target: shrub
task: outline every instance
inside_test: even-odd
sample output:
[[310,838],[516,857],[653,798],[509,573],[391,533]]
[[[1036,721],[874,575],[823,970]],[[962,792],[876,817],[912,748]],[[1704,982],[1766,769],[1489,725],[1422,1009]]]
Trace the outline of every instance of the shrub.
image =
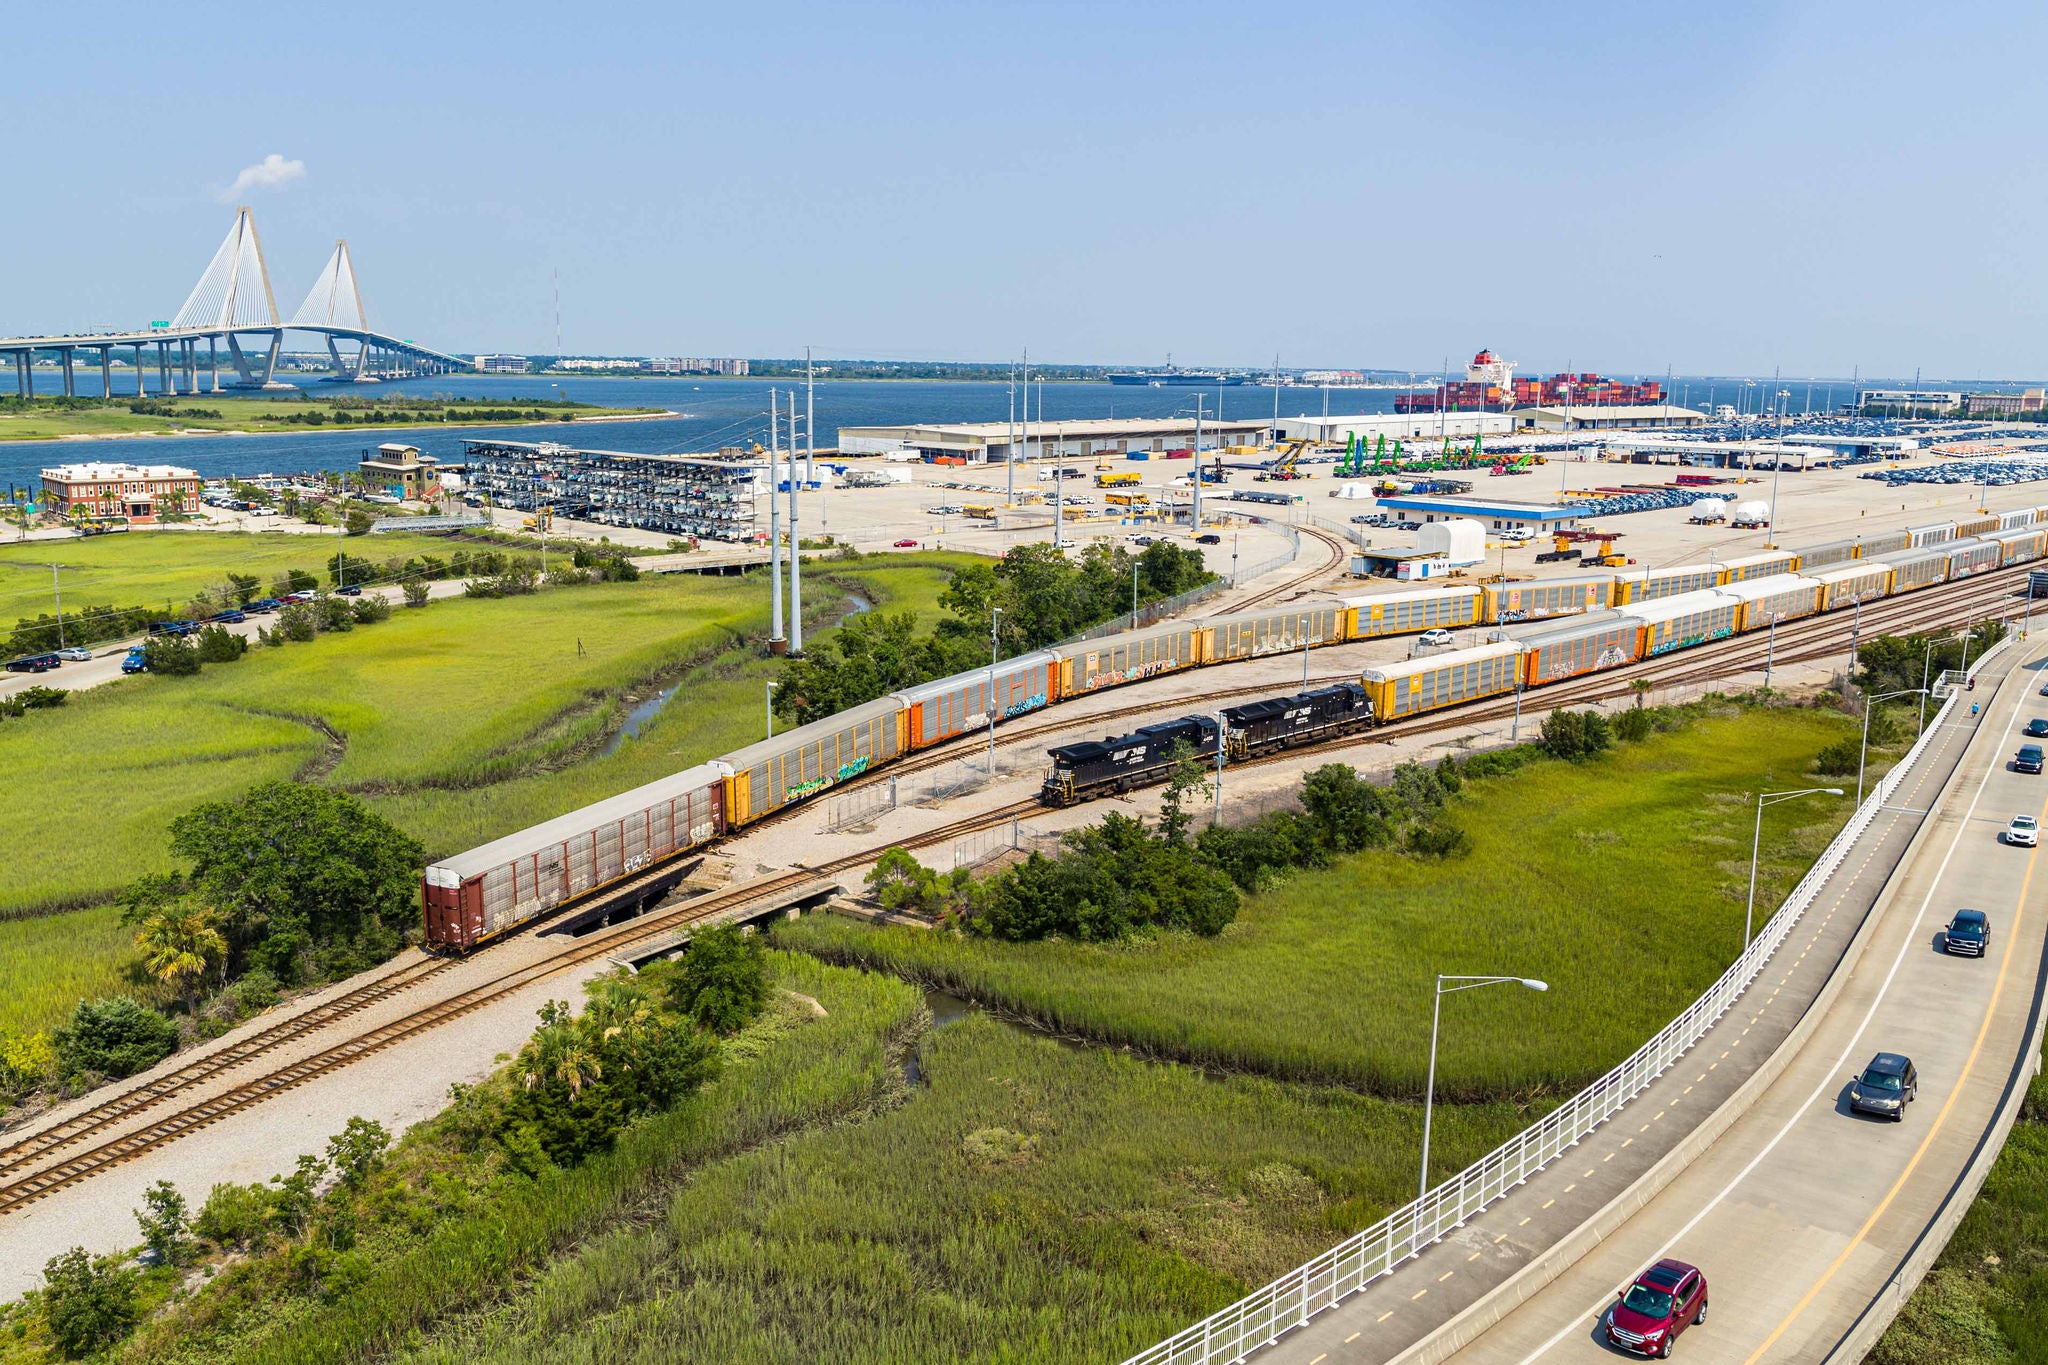
[[1621,742],[1639,742],[1649,737],[1654,729],[1654,721],[1649,712],[1638,708],[1625,711],[1615,718],[1612,724],[1614,737]]
[[1466,855],[1472,850],[1472,840],[1464,830],[1447,821],[1439,819],[1426,823],[1412,825],[1407,829],[1405,839],[1407,851],[1418,856],[1438,858],[1448,858]]
[[202,627],[197,636],[196,657],[200,663],[234,662],[247,652],[248,642],[246,638],[229,631],[223,626],[215,624]]
[[388,1131],[378,1122],[357,1116],[349,1118],[342,1132],[330,1138],[326,1150],[328,1164],[336,1173],[342,1186],[352,1191],[360,1190],[373,1172],[382,1165],[392,1140]]
[[20,1095],[43,1083],[55,1072],[56,1054],[49,1035],[43,1031],[27,1034],[0,1033],[0,1098]]
[[1856,772],[1861,764],[1862,754],[1860,735],[1856,738],[1844,738],[1821,749],[1815,758],[1815,768],[1819,773],[1829,776],[1842,776]]
[[356,623],[369,624],[384,621],[390,617],[392,610],[391,604],[380,596],[364,596],[353,601],[350,607],[350,613]]
[[320,630],[330,632],[345,632],[353,628],[355,621],[350,600],[344,597],[328,595],[320,597],[312,604],[315,609],[315,619]]
[[424,607],[429,602],[431,589],[426,581],[412,578],[404,583],[402,591],[407,605],[413,608]]
[[159,1264],[174,1265],[182,1259],[188,1223],[186,1201],[169,1181],[159,1180],[144,1192],[144,1207],[135,1211],[144,1242]]
[[112,1259],[93,1260],[82,1248],[75,1248],[46,1262],[42,1308],[53,1344],[66,1359],[79,1359],[124,1338],[137,1322],[134,1273],[117,1265]]
[[718,1035],[730,1036],[758,1017],[769,998],[765,958],[760,938],[728,924],[691,937],[687,953],[665,982],[667,996],[674,1010]]
[[1385,844],[1390,841],[1398,810],[1390,794],[1366,781],[1349,764],[1331,763],[1310,772],[1304,779],[1301,800],[1326,842],[1336,851],[1349,852]]
[[68,1081],[91,1073],[118,1079],[146,1070],[175,1050],[180,1035],[176,1022],[126,996],[92,1001],[81,1001],[74,1009],[70,1021],[52,1035],[58,1071]]
[[1097,825],[1066,833],[1055,859],[1035,852],[1022,864],[1006,869],[986,882],[967,923],[974,932],[1009,941],[1029,941],[1056,935],[1088,941],[1113,941],[1141,926],[1181,929],[1211,937],[1235,919],[1240,898],[1228,875],[1200,859],[1195,844],[1172,842],[1129,817],[1112,811]]
[[299,643],[311,642],[319,631],[319,618],[311,604],[302,602],[288,605],[280,611],[276,631],[286,640]]
[[1612,728],[1605,716],[1594,710],[1570,711],[1561,709],[1553,710],[1541,725],[1542,746],[1551,755],[1571,761],[1581,761],[1593,758],[1610,746],[1612,739]]
[[193,1225],[194,1233],[219,1246],[246,1249],[261,1241],[269,1229],[274,1201],[273,1193],[264,1185],[214,1184]]
[[191,641],[182,636],[153,636],[144,644],[144,653],[149,671],[153,674],[171,676],[190,676],[200,672],[201,662],[198,650]]

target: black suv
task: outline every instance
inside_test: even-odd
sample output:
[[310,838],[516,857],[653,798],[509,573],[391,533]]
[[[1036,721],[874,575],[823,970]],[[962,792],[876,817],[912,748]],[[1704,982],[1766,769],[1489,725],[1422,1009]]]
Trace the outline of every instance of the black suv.
[[1988,953],[1990,933],[1987,916],[1982,910],[1962,909],[1955,914],[1944,933],[1943,950],[1947,954],[1983,957]]
[[1917,1097],[1917,1072],[1910,1060],[1901,1054],[1878,1053],[1851,1085],[1849,1101],[1851,1111],[1902,1121],[1905,1105]]
[[2044,768],[2044,754],[2041,745],[2030,744],[2021,747],[2016,755],[2014,766],[2016,770],[2023,773],[2038,774],[2042,773]]

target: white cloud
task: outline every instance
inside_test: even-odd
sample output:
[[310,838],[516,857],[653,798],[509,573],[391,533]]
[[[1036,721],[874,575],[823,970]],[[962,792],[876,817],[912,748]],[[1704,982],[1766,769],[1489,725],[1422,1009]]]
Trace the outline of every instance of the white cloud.
[[233,202],[250,189],[278,189],[305,176],[305,166],[302,160],[287,159],[273,152],[258,163],[243,168],[230,186],[219,194],[222,202]]

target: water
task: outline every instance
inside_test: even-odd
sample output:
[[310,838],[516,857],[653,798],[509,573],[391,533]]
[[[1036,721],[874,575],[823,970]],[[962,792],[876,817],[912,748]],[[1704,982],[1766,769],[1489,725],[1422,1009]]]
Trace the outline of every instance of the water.
[[[932,1015],[934,1029],[944,1028],[985,1012],[981,1007],[949,992],[934,988],[927,988],[924,993],[926,1005]],[[923,1076],[918,1049],[912,1049],[904,1059],[903,1072],[906,1083],[914,1087],[922,1084]]]
[[[618,732],[613,735],[602,750],[603,756],[609,756],[617,752],[628,739],[635,738],[666,706],[679,691],[679,684],[663,690],[635,704],[627,713]],[[873,609],[874,603],[861,595],[849,593],[844,598],[844,614],[833,624],[843,624],[854,616]]]
[[[681,415],[640,421],[495,427],[378,428],[358,431],[0,443],[0,485],[31,486],[44,466],[86,460],[178,464],[210,477],[353,468],[364,453],[385,441],[403,441],[444,462],[460,461],[464,438],[499,437],[646,453],[705,453],[726,446],[768,441],[768,389],[785,395],[793,386],[786,380],[662,378],[631,379],[494,376],[441,376],[351,389],[313,384],[308,393],[456,395],[512,404],[516,400],[560,397],[607,407],[659,407]],[[999,382],[821,380],[816,386],[817,445],[837,445],[839,426],[1008,420],[1011,387]],[[1093,383],[1045,384],[1042,415],[1048,420],[1114,417],[1191,419],[1200,392],[1206,421],[1215,419],[1220,394],[1224,417],[1234,420],[1272,416],[1273,390],[1248,385],[1224,390],[1160,389]],[[1332,390],[1331,413],[1391,413],[1394,390]],[[1324,406],[1320,389],[1282,389],[1281,415],[1321,414]],[[37,392],[54,391],[58,375],[37,371]],[[80,377],[80,393],[97,393],[97,370]],[[801,416],[803,387],[795,384]],[[204,393],[188,401],[205,407]]]

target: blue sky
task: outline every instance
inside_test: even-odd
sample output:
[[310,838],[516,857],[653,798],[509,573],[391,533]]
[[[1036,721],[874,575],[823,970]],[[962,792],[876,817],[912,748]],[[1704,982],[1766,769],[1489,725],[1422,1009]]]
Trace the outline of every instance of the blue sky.
[[550,271],[560,269],[563,345],[572,353],[827,355],[1094,361],[1333,365],[1433,368],[1487,344],[1530,367],[1679,372],[2035,377],[2048,373],[2042,256],[2042,10],[1890,5],[1207,4],[346,5],[222,12],[205,21],[165,6],[25,7],[9,15],[0,60],[0,110],[14,156],[0,232],[0,331],[134,323],[174,312],[230,223],[236,175],[274,155],[304,170],[248,186],[282,309],[294,308],[338,235],[349,237],[375,323],[434,345],[543,352],[554,347]]

